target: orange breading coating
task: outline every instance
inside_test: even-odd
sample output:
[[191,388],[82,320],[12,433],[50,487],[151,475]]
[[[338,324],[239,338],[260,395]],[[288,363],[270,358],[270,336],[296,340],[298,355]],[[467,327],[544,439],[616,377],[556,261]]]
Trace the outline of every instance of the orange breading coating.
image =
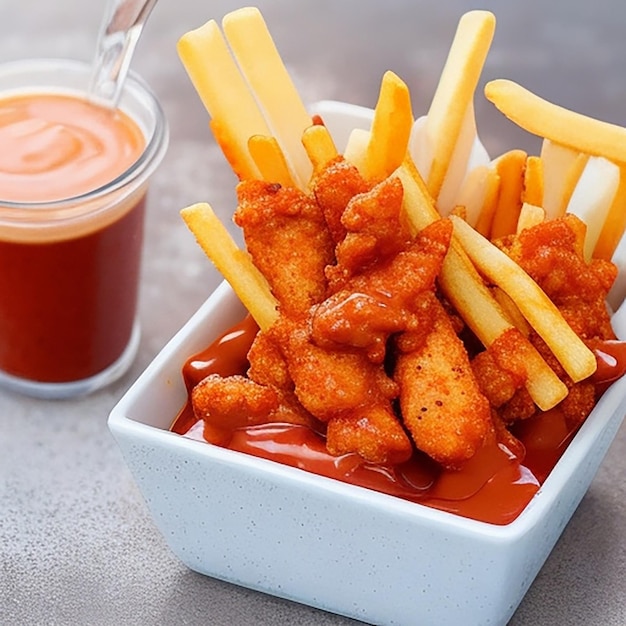
[[312,181],[312,190],[325,218],[331,237],[336,244],[342,241],[346,233],[346,228],[341,222],[342,215],[347,205],[353,196],[368,191],[371,187],[360,174],[357,168],[345,160],[342,156],[338,156],[325,167]]
[[247,357],[249,365],[247,374],[250,379],[262,385],[269,385],[280,389],[289,390],[293,390],[293,383],[289,375],[286,362],[283,357],[281,351],[272,338],[269,333],[259,331],[256,336],[248,352]]
[[271,387],[259,385],[248,378],[240,375],[222,377],[213,373],[205,378],[192,389],[191,399],[194,413],[198,419],[204,419],[204,435],[207,440],[220,445],[226,444],[233,429],[271,422],[284,422],[311,426],[315,422],[298,403],[289,398],[289,395]]
[[328,422],[326,435],[327,441],[327,448],[330,453],[337,456],[356,451],[364,458],[371,461],[377,458],[379,463],[392,464],[402,463],[408,459],[412,452],[412,446],[404,430],[400,428],[398,420],[388,404],[367,406],[353,411],[350,415],[333,418]]
[[284,188],[279,185],[256,180],[238,183],[237,190],[239,204],[234,216],[235,223],[243,229],[246,246],[256,266],[267,279],[275,296],[279,300],[282,312],[293,315],[306,313],[311,305],[321,301],[325,297],[326,285],[324,269],[334,258],[334,246],[321,211],[314,199],[295,188]]
[[440,270],[451,239],[452,225],[448,220],[438,220],[421,231],[415,240],[406,245],[406,249],[367,272],[356,276],[346,283],[344,288],[332,295],[311,311],[311,331],[313,339],[319,346],[330,346],[340,344],[366,349],[369,358],[375,362],[383,362],[387,340],[391,334],[409,330],[415,330],[419,322],[415,307],[418,297],[424,292],[433,292],[436,278]]
[[458,468],[480,448],[492,427],[490,405],[480,390],[474,377],[467,353],[441,304],[433,297],[431,301],[430,312],[433,322],[433,328],[413,351],[399,354],[394,374],[394,378],[400,386],[400,407],[404,422],[418,448],[446,467]]
[[[327,350],[316,345],[311,339],[307,323],[299,324],[282,316],[270,331],[283,351],[290,375],[294,383],[294,394],[305,409],[318,419],[330,424],[339,419],[327,434],[327,447],[329,451],[356,452],[371,462],[384,462],[407,460],[412,452],[412,444],[392,409],[392,401],[398,394],[397,385],[386,374],[382,366],[373,364],[361,350]],[[357,428],[361,430],[359,437],[354,433]]]
[[403,186],[399,179],[394,177],[386,179],[374,187],[371,191],[354,196],[345,208],[341,220],[347,231],[345,238],[336,246],[337,267],[332,271],[339,274],[344,280],[358,273],[366,272],[374,263],[379,264],[406,248],[412,237],[407,222],[402,212]]
[[604,260],[594,259],[589,263],[584,260],[583,251],[585,228],[584,223],[574,215],[567,215],[561,218],[547,221],[522,231],[518,235],[501,240],[498,245],[534,279],[559,309],[565,319],[580,338],[589,339],[596,337],[608,339],[614,338],[606,303],[606,297],[617,275],[617,266]]

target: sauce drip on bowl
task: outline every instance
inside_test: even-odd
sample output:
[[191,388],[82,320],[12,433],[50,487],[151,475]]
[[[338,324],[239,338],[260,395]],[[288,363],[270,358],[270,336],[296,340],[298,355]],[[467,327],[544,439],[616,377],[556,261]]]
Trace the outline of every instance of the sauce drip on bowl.
[[[352,484],[357,485],[473,519],[499,525],[509,524],[522,512],[565,450],[575,433],[567,427],[564,417],[557,408],[524,421],[514,432],[524,446],[526,453],[522,462],[503,446],[487,444],[460,470],[445,470],[417,450],[408,462],[395,466],[370,464],[354,453],[336,457],[327,453],[323,435],[305,426],[286,424],[271,424],[235,429],[226,447]],[[223,376],[245,373],[247,366],[246,354],[258,329],[249,316],[202,351],[190,358],[183,368],[183,376],[189,391],[208,374],[215,373]],[[598,370],[594,376],[594,383],[612,382],[626,371],[626,344],[618,341],[600,343],[595,351],[598,359]],[[197,440],[204,440],[202,420],[196,420],[189,401],[172,424],[172,431]]]

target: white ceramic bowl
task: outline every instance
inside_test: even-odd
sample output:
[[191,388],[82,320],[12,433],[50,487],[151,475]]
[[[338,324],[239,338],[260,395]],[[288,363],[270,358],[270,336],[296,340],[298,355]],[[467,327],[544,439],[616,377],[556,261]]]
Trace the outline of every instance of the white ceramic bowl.
[[[161,352],[111,412],[108,422],[162,535],[175,555],[194,571],[371,623],[392,625],[503,624],[511,617],[589,486],[626,413],[626,378],[616,382],[603,396],[537,494],[517,520],[503,527],[471,520],[269,461],[180,436],[167,431],[187,398],[181,372],[184,362],[245,316],[245,311],[228,285],[223,283]],[[368,110],[330,106],[329,113],[368,124]],[[620,336],[626,336],[626,311],[623,306],[615,318]],[[330,114],[324,119],[331,127],[335,122]]]

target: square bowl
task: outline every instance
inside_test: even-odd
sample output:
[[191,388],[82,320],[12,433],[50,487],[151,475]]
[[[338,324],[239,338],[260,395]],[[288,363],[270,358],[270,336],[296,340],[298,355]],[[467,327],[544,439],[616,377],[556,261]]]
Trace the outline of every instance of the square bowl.
[[[185,362],[244,317],[245,309],[227,283],[223,283],[164,348],[113,409],[107,422],[145,499],[156,524],[171,550],[190,570],[373,624],[503,624],[511,617],[588,488],[626,413],[626,378],[619,379],[604,394],[531,502],[513,522],[500,526],[472,520],[270,461],[174,434],[168,430],[188,398],[181,371]],[[345,121],[368,128],[371,110],[323,102],[318,106],[338,145],[347,138]],[[626,337],[626,307],[621,307],[614,317],[618,336]]]

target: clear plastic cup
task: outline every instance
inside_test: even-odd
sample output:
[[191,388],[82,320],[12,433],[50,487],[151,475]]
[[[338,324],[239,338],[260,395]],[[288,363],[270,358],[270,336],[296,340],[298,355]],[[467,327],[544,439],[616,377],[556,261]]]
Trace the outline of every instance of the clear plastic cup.
[[[135,74],[130,73],[118,107],[138,125],[145,142],[143,152],[127,169],[96,189],[51,202],[5,201],[0,184],[0,386],[33,396],[45,398],[60,398],[86,394],[111,383],[125,373],[136,356],[140,332],[137,316],[137,306],[143,238],[144,215],[149,179],[163,158],[168,142],[168,127],[162,108],[150,88]],[[91,66],[76,61],[46,59],[21,61],[0,65],[0,100],[17,94],[56,93],[84,99],[90,76]]]

